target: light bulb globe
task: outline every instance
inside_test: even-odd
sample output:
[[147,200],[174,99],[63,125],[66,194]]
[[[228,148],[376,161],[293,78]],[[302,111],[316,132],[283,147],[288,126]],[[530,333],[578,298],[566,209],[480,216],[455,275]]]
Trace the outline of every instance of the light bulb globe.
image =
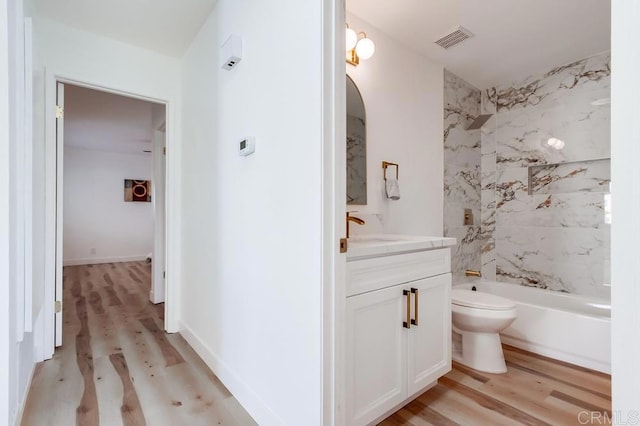
[[360,59],[364,60],[368,59],[372,57],[375,51],[375,44],[371,39],[367,38],[363,38],[357,42],[355,49],[357,54]]
[[346,51],[349,51],[355,48],[357,44],[358,40],[357,39],[357,34],[354,30],[350,28],[346,28],[345,34],[346,42]]

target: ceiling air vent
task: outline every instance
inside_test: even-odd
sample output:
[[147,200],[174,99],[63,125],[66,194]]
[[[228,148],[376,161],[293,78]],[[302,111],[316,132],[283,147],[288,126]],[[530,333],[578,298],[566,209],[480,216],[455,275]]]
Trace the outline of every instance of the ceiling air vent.
[[434,42],[445,49],[448,49],[460,43],[469,38],[473,37],[473,33],[461,26],[458,26],[439,39]]

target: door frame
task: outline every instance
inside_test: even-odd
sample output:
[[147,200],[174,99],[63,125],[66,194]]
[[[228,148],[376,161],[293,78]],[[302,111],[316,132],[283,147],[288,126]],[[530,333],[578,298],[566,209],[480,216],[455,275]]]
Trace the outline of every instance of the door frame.
[[165,331],[172,333],[179,331],[179,287],[180,266],[179,187],[180,166],[179,155],[179,146],[177,142],[178,102],[173,99],[158,98],[115,87],[108,87],[89,80],[72,77],[46,68],[44,73],[45,97],[45,241],[44,300],[42,323],[42,352],[38,358],[51,359],[55,350],[55,303],[57,272],[62,266],[62,254],[56,249],[58,242],[58,223],[62,223],[62,214],[58,215],[57,206],[62,203],[62,192],[56,189],[63,186],[63,169],[58,167],[57,156],[62,155],[63,144],[58,145],[56,139],[56,120],[55,116],[56,98],[56,88],[58,83],[68,84],[165,105],[166,125],[166,145],[167,149],[165,183],[165,255],[166,269],[165,292],[166,296],[165,309]]
[[165,215],[166,203],[166,156],[163,151],[166,146],[166,110],[165,113],[165,121],[157,129],[153,129],[152,144],[153,171],[152,194],[154,221],[154,235],[152,255],[151,274],[151,285],[149,297],[151,303],[156,304],[165,302],[164,273],[166,269],[166,246],[165,241],[166,219]]
[[344,53],[344,44],[346,15],[345,0],[327,0],[323,3],[322,36],[322,141],[322,207],[323,211],[322,244],[322,361],[322,425],[346,425],[345,401],[346,367],[346,292],[345,288],[346,276],[346,254],[340,253],[338,240],[346,236],[346,223],[344,219],[346,208],[346,65]]
[[640,5],[636,2],[614,2],[612,4],[612,28],[611,51],[612,64],[611,85],[611,185],[612,206],[611,243],[611,290],[612,412],[619,424],[637,423],[640,398],[640,365],[636,362],[640,354],[640,345],[629,331],[640,327],[640,278],[636,270],[638,259],[638,240],[640,236],[640,173],[637,166],[640,161],[640,124],[637,118],[638,91],[640,86],[636,71],[640,65],[640,56],[637,52],[636,41],[640,32],[637,22],[640,17]]

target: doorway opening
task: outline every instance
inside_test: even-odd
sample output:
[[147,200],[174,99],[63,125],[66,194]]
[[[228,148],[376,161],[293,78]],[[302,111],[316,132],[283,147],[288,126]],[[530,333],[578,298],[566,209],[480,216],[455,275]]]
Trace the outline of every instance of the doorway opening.
[[[166,105],[62,82],[56,82],[56,212],[55,347],[63,345],[63,324],[68,324],[88,310],[100,315],[110,309],[119,310],[121,304],[131,305],[129,310],[153,308],[150,312],[157,313],[160,328],[164,328],[166,252],[165,244],[166,132]],[[76,311],[74,315],[63,315],[65,305]]]

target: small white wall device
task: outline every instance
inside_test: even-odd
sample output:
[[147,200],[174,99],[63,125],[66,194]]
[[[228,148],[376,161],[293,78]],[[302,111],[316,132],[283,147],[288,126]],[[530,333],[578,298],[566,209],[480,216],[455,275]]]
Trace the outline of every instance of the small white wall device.
[[255,138],[253,137],[249,137],[245,139],[244,139],[239,142],[239,154],[242,156],[247,156],[255,152]]
[[231,35],[224,43],[220,48],[221,58],[221,66],[223,69],[230,70],[234,68],[242,59],[243,51],[243,46],[242,37],[235,35]]

